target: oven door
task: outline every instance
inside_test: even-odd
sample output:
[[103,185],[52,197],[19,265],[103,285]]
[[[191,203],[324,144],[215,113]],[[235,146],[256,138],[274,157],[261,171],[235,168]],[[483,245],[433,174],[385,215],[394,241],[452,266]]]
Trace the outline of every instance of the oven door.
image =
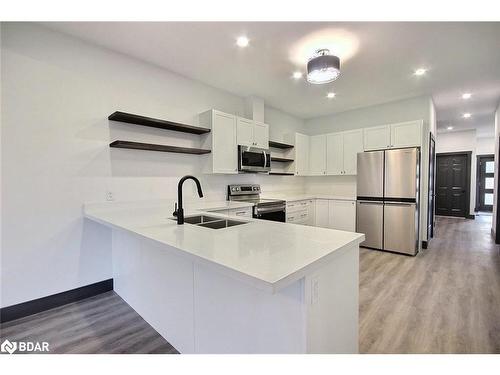
[[243,146],[238,146],[238,167],[239,171],[246,172],[269,172],[271,168],[270,162],[271,162],[270,154],[268,150]]
[[254,209],[254,213],[253,217],[258,219],[274,221],[282,222],[286,222],[286,205],[279,205],[277,206],[268,206],[259,208],[257,205]]

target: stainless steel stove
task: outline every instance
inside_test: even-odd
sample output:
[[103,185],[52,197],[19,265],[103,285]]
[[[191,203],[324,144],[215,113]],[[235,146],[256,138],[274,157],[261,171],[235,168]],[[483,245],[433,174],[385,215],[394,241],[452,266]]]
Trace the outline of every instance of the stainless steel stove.
[[252,203],[254,204],[253,211],[253,217],[265,220],[284,222],[286,221],[286,203],[284,200],[274,199],[264,199],[260,198],[261,190],[259,184],[245,184],[241,185],[228,185],[228,201],[238,201]]

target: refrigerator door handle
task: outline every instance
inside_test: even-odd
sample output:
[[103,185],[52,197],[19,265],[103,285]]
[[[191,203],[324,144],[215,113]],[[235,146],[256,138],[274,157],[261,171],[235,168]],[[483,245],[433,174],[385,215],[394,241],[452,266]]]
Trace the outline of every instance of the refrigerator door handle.
[[384,202],[385,205],[389,205],[402,206],[415,206],[416,204],[417,203],[413,203],[397,202]]

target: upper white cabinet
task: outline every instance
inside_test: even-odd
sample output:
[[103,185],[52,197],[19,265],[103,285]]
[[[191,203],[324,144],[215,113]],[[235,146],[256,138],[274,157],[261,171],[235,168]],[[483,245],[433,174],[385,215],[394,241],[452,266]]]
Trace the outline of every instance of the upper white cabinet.
[[343,168],[343,138],[342,133],[332,133],[327,135],[327,158],[326,156],[327,164],[327,175],[338,175],[342,174]]
[[269,147],[269,125],[264,123],[256,122],[254,122],[254,137],[255,147],[266,149],[270,148]]
[[367,128],[363,128],[364,136],[364,150],[373,150],[390,148],[391,144],[391,132],[390,125],[382,125],[384,126],[379,126]]
[[364,129],[364,150],[371,150],[408,147],[421,146],[422,138],[422,129],[423,123],[421,119],[417,121],[413,121],[393,124],[374,127]]
[[299,133],[295,133],[295,157],[294,155],[295,161],[295,174],[301,176],[307,176],[309,173],[309,154],[310,150],[309,145],[309,136]]
[[200,114],[199,119],[200,125],[210,128],[211,132],[206,135],[202,143],[204,148],[211,148],[211,153],[204,157],[203,173],[238,174],[237,161],[237,117],[233,115],[214,110],[211,110]]
[[357,153],[363,151],[363,132],[360,128],[359,130],[348,131],[337,133],[328,134],[326,143],[327,145],[326,159],[328,175],[355,175],[357,172]]
[[391,147],[399,148],[402,147],[407,147],[420,146],[422,141],[422,132],[423,120],[413,121],[395,124],[391,124]]
[[269,126],[266,124],[243,118],[237,116],[237,144],[240,145],[252,147],[256,147],[265,149],[269,149]]
[[316,135],[310,137],[309,142],[310,153],[309,154],[309,175],[316,176],[321,175],[325,175],[327,166],[326,155],[327,145],[326,141],[327,137],[326,135]]

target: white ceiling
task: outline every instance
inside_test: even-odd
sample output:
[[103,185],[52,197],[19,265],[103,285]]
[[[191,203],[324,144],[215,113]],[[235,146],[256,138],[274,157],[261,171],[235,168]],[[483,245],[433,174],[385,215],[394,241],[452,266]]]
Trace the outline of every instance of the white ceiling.
[[[172,22],[150,23],[132,22],[78,23],[43,23],[48,27],[149,62],[183,75],[241,96],[255,95],[263,98],[267,104],[302,118],[310,118],[400,99],[427,94],[433,96],[436,106],[439,129],[451,125],[458,130],[486,126],[492,129],[493,114],[500,99],[500,23],[318,23],[308,22],[232,23]],[[304,69],[304,65],[296,61],[294,53],[298,50],[322,47],[330,41],[339,48],[338,54],[342,56],[341,77],[329,85],[310,85],[304,80],[296,81],[291,78],[292,71]],[[242,49],[235,46],[235,38],[245,34],[250,40],[249,47]],[[418,77],[411,74],[418,66],[429,69],[426,75]],[[460,97],[463,92],[473,92],[472,100],[465,101]],[[331,101],[324,97],[328,91],[336,91],[337,97]],[[463,112],[472,112],[473,118],[465,121],[460,117]],[[345,55],[353,55],[346,60]]]

